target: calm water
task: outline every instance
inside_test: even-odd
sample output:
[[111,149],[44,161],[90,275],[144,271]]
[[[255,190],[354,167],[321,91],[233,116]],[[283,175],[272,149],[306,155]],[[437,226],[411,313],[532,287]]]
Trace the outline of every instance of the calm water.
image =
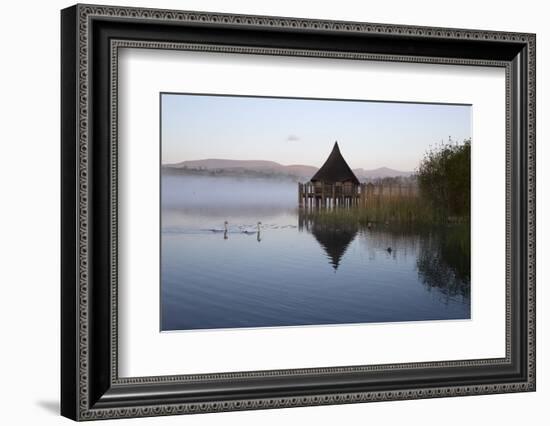
[[[352,224],[333,226],[323,225],[313,217],[304,217],[296,208],[296,183],[256,179],[252,180],[200,177],[164,176],[162,180],[161,330],[172,330],[407,321],[455,319],[470,319],[470,270],[467,229],[455,227],[414,230],[406,228],[397,229],[382,225],[368,229]],[[259,235],[256,231],[258,221],[262,222]],[[228,221],[228,231],[224,233],[224,221]]]

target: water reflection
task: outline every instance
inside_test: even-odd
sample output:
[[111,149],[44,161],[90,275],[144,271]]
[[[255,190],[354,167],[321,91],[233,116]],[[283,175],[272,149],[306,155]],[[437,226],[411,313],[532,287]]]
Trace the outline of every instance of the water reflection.
[[356,237],[359,230],[357,223],[340,223],[336,225],[318,220],[318,216],[314,214],[309,214],[299,211],[299,230],[303,231],[304,229],[312,234],[320,245],[324,250],[329,258],[329,262],[336,271],[339,267],[341,260],[350,245]]
[[378,255],[398,261],[409,256],[414,256],[419,280],[429,291],[436,289],[442,294],[449,297],[461,296],[465,300],[470,298],[470,233],[468,224],[427,227],[420,227],[383,224],[361,224],[355,221],[347,222],[312,212],[299,211],[298,215],[299,231],[311,233],[324,251],[335,272],[342,262],[349,247],[356,238],[368,254],[370,262],[376,261]]
[[465,225],[455,225],[435,232],[431,232],[422,239],[417,261],[418,273],[420,279],[428,289],[437,289],[446,296],[461,296],[465,298],[470,298],[470,238],[469,227]]
[[[256,203],[252,196],[244,202],[239,198],[220,197],[220,203],[186,202],[190,188],[182,177],[182,183],[172,179],[163,182],[163,193],[173,194],[173,198],[163,198],[161,221],[161,330],[178,330],[383,322],[464,319],[470,318],[470,276],[469,225],[424,228],[361,222],[345,215],[319,215],[295,209],[295,185],[275,192],[288,195],[288,202],[278,200],[278,208],[262,199]],[[264,187],[258,183],[232,181],[230,185],[219,185],[224,189],[231,187],[234,193],[246,193],[257,186],[254,195]],[[212,182],[208,180],[202,184],[206,190]]]

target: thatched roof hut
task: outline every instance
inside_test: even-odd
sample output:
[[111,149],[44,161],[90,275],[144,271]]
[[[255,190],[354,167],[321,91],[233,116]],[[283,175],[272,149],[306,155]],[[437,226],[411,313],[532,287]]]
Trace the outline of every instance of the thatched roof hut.
[[359,185],[359,181],[341,154],[337,141],[336,140],[332,151],[323,165],[315,174],[311,179],[312,183],[318,182],[330,184],[350,182],[356,185]]

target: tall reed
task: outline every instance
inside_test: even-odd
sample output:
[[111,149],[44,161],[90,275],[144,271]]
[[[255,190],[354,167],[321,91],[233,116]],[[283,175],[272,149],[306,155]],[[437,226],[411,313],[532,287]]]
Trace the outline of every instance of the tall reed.
[[432,203],[427,202],[420,197],[404,197],[402,198],[384,198],[370,201],[366,206],[362,206],[347,208],[328,208],[312,209],[305,211],[305,215],[314,215],[316,220],[320,223],[331,224],[337,224],[351,221],[364,226],[389,223],[396,224],[421,224],[425,225],[455,222],[463,223],[469,221],[469,217],[449,217],[442,211],[435,209]]

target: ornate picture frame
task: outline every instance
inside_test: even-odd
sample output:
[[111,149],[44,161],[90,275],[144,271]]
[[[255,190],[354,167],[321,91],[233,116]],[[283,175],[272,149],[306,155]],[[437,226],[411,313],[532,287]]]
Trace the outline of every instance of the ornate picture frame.
[[[348,22],[87,5],[77,5],[61,11],[62,87],[61,155],[62,179],[61,386],[61,414],[74,420],[86,420],[365,402],[530,391],[535,391],[535,34]],[[118,112],[118,53],[121,48],[181,50],[320,58],[499,67],[506,71],[506,202],[506,314],[506,357],[392,364],[330,366],[316,368],[141,377],[119,377],[118,330],[118,177],[117,122]]]

